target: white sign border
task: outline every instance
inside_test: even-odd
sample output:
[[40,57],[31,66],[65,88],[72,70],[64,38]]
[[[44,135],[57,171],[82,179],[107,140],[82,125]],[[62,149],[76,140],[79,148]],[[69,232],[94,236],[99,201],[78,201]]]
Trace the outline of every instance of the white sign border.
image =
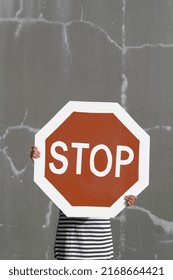
[[[34,181],[51,200],[68,216],[73,217],[86,217],[109,218],[114,217],[126,207],[125,201],[124,199],[125,195],[132,194],[137,196],[148,186],[149,182],[149,165],[150,143],[150,137],[131,117],[118,103],[108,102],[96,102],[74,101],[69,101],[44,127],[39,130],[35,136],[35,144],[39,149],[41,153],[41,158],[34,160]],[[83,206],[85,207],[77,206],[72,206],[55,188],[44,176],[45,168],[45,141],[53,131],[59,127],[73,112],[98,113],[113,113],[140,142],[139,163],[139,180],[126,192],[110,207],[97,207]]]

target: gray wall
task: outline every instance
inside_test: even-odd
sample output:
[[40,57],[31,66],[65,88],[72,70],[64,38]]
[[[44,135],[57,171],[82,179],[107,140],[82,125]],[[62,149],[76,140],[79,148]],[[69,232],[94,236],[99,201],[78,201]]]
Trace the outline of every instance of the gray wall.
[[0,166],[0,259],[53,259],[53,248],[56,228],[58,220],[58,209],[33,182],[33,165],[29,157],[30,147],[34,144],[34,134],[56,114],[58,110],[70,100],[101,101],[111,101],[119,102],[127,111],[151,136],[151,151],[150,186],[142,192],[135,205],[124,210],[119,216],[112,220],[112,226],[116,259],[173,259],[173,253],[173,166],[173,54],[173,0],[0,0]]

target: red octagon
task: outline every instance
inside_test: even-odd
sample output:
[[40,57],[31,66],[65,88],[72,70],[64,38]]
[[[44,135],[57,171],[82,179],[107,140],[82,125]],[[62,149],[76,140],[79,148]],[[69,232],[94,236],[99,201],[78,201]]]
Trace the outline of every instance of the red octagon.
[[[97,113],[89,113],[74,112],[64,121],[62,125],[55,130],[46,140],[46,167],[45,176],[51,183],[65,198],[72,206],[102,206],[109,207],[131,187],[138,179],[139,142],[139,141],[122,123],[114,114],[110,113],[105,114]],[[111,153],[111,157],[110,158],[112,162],[110,170],[107,174],[101,177],[91,172],[90,162],[91,152],[93,148],[101,144],[107,146]],[[130,164],[120,166],[120,177],[116,177],[115,171],[116,167],[117,146],[121,146],[129,146],[134,153],[134,158]],[[62,155],[67,159],[68,165],[65,171],[61,174],[54,173],[50,168],[50,163],[53,163],[56,172],[62,168],[63,162],[54,158],[51,154],[51,146],[58,141],[64,142],[63,146],[67,148],[65,152],[62,147],[57,146],[56,149],[57,154]],[[108,157],[106,151],[103,149],[99,149],[95,154],[93,161],[96,170],[103,172],[106,168],[108,164]],[[87,143],[82,150],[81,156],[79,157],[79,145],[75,144],[76,148],[72,147],[72,143]],[[125,159],[130,155],[124,150],[121,154],[121,160]],[[77,160],[80,158],[80,174],[77,174]]]
[[137,195],[147,187],[149,183],[149,155],[150,141],[149,136],[129,115],[118,103],[96,102],[82,102],[70,101],[35,135],[35,144],[39,149],[41,153],[41,157],[35,161],[34,168],[34,180],[37,184],[47,195],[67,216],[84,217],[114,217],[126,206],[124,196],[130,194]]

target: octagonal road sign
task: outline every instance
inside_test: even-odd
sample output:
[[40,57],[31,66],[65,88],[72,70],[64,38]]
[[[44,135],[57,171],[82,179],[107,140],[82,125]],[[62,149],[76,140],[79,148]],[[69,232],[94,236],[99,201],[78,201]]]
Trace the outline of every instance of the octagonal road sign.
[[34,181],[47,195],[67,216],[76,217],[114,217],[126,206],[124,196],[130,194],[137,195],[147,187],[149,183],[149,154],[150,140],[149,136],[131,117],[118,103],[100,102],[86,102],[70,101],[35,135],[35,144],[41,152],[41,157],[34,162]]

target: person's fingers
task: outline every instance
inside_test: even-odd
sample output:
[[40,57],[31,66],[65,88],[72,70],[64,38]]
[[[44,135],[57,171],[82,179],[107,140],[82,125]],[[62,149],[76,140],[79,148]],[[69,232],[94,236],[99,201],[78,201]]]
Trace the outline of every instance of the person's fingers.
[[32,151],[38,151],[38,147],[37,146],[33,146],[31,147]]
[[133,201],[127,200],[126,201],[127,206],[129,206],[133,204]]
[[126,197],[135,198],[136,200],[137,196],[133,195],[129,195]]
[[137,197],[133,195],[129,195],[125,197],[128,199],[134,201],[138,198]]
[[129,196],[125,196],[125,198],[127,206],[130,206],[131,205],[136,201],[137,197],[133,195],[127,195]]
[[30,156],[32,160],[36,159],[40,157],[40,152],[36,146],[32,146],[31,149],[32,149],[30,153]]
[[33,155],[34,158],[39,158],[40,156],[40,152],[34,152]]
[[39,158],[40,156],[41,155],[37,154],[34,153],[32,157],[35,158]]
[[38,150],[34,150],[34,154],[36,155],[40,155],[40,151]]
[[127,203],[131,205],[134,204],[135,200],[131,199],[130,199],[126,201],[128,202]]
[[131,206],[132,203],[128,201],[126,201],[126,204],[127,206]]
[[137,199],[130,197],[127,199],[127,200],[132,203]]

